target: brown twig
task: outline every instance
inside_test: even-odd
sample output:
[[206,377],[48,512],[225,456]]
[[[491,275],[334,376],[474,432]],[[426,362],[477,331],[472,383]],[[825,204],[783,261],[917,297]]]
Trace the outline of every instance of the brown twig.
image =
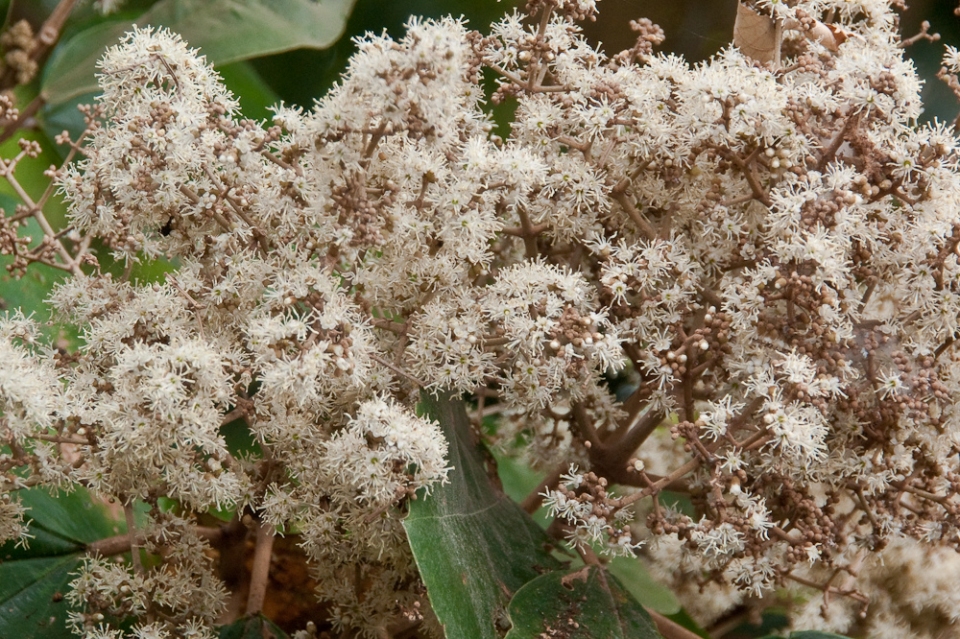
[[536,486],[523,500],[520,505],[526,512],[532,514],[538,510],[544,499],[543,495],[546,491],[554,489],[557,485],[561,476],[569,466],[565,463],[559,466],[555,469]]
[[642,215],[624,191],[615,191],[612,194],[614,199],[637,226],[639,231],[644,235],[647,240],[653,240],[657,238],[657,233],[646,219]]
[[19,112],[17,119],[5,126],[0,134],[0,144],[8,140],[25,125],[28,120],[36,115],[45,103],[45,99],[43,95],[37,95],[25,108]]
[[[40,67],[59,39],[65,24],[78,0],[61,0],[41,26],[36,35],[29,56]],[[0,79],[0,88],[9,89],[16,85],[16,70],[9,66]]]
[[841,147],[852,124],[857,120],[857,116],[852,115],[846,117],[843,124],[840,129],[829,144],[825,147],[818,162],[817,166],[818,170],[822,171],[826,168],[827,164],[833,160],[837,152]]
[[128,500],[123,506],[130,542],[131,559],[136,573],[141,575],[145,572],[140,555],[140,542],[134,517],[133,506],[133,500]]
[[274,525],[261,521],[258,528],[252,568],[249,594],[245,614],[250,615],[258,613],[262,611],[268,585],[273,543],[275,538],[275,530]]
[[650,608],[644,607],[651,617],[664,639],[701,639],[698,635],[680,625]]
[[376,355],[370,355],[371,359],[384,366],[399,375],[408,379],[416,384],[420,388],[425,388],[426,384],[414,376],[404,371],[400,368],[380,357]]
[[[130,532],[101,539],[86,545],[85,549],[88,554],[103,557],[110,557],[130,551],[132,546],[132,536]],[[226,526],[215,527],[197,526],[193,531],[200,537],[215,544],[224,536]]]
[[595,429],[581,403],[575,403],[572,408],[574,423],[583,438],[593,450],[601,450],[602,444]]
[[538,255],[539,251],[537,247],[536,234],[534,231],[534,227],[529,218],[525,209],[521,206],[517,206],[517,213],[520,220],[522,232],[522,237],[527,257],[534,258]]
[[666,414],[660,410],[648,409],[632,428],[617,440],[609,444],[609,449],[625,460],[631,456],[655,430],[662,422]]
[[910,46],[921,40],[926,40],[932,43],[940,40],[941,36],[938,32],[931,33],[929,30],[931,25],[929,21],[924,20],[921,24],[921,28],[919,32],[913,36],[903,39],[898,45],[899,48],[905,48]]
[[725,154],[740,170],[754,194],[756,200],[768,207],[771,206],[772,202],[768,193],[762,186],[751,159],[745,161],[733,152]]

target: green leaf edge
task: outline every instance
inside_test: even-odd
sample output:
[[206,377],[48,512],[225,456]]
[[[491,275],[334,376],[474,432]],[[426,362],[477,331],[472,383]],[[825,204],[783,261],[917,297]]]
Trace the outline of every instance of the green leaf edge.
[[[217,639],[288,639],[288,635],[272,621],[261,614],[258,614],[242,618],[230,624],[227,624],[217,627]],[[266,630],[271,634],[264,634]],[[259,629],[255,626],[259,625]]]
[[[620,632],[616,635],[605,635],[601,638],[597,635],[591,634],[594,630],[584,625],[578,625],[571,629],[553,629],[560,636],[586,639],[596,637],[600,639],[663,639],[650,615],[616,578],[600,566],[590,566],[550,572],[530,581],[517,591],[510,603],[508,610],[512,628],[503,639],[537,639],[547,635],[547,621],[562,623],[562,619],[543,620],[541,611],[535,609],[531,615],[522,614],[526,606],[534,606],[553,590],[567,587],[562,585],[564,578],[572,577],[571,598],[577,597],[580,603],[588,601],[588,597],[593,598],[593,605],[602,604],[607,598],[618,611],[623,610],[646,627],[630,628],[624,625],[623,615],[617,626]],[[536,619],[539,615],[545,626],[541,628],[519,625],[523,617]],[[578,588],[590,588],[587,595],[577,593]],[[607,586],[604,590],[597,582],[605,580]],[[587,570],[585,578],[576,574]],[[603,607],[593,611],[603,615]],[[635,634],[630,630],[638,630],[640,634]],[[572,616],[567,620],[575,621]]]
[[[419,408],[421,413],[438,422],[449,445],[449,460],[458,470],[447,484],[434,487],[430,495],[420,494],[410,505],[410,512],[404,523],[412,551],[435,612],[449,638],[466,637],[473,639],[500,639],[497,624],[506,624],[509,600],[525,584],[543,573],[560,567],[561,563],[547,552],[545,546],[549,541],[545,534],[517,504],[491,484],[485,472],[479,446],[472,440],[470,423],[462,400],[449,394],[430,395],[424,391]],[[501,530],[515,546],[512,561],[506,561],[513,573],[489,575],[472,572],[464,564],[464,555],[456,547],[445,553],[436,550],[444,535],[437,536],[435,522],[443,522],[445,526],[472,516],[486,517],[480,521],[497,526],[509,526],[508,517],[522,523],[523,531],[512,528]],[[464,490],[486,505],[472,513],[455,512],[437,512]],[[483,597],[483,580],[487,579],[500,587],[487,589]],[[468,604],[469,611],[455,606],[457,596]],[[511,547],[504,543],[496,551],[511,552]],[[494,599],[492,610],[483,600]],[[481,474],[485,480],[471,483]],[[494,551],[487,548],[488,558]],[[517,532],[525,532],[526,540]],[[476,526],[473,531],[485,529]]]
[[[298,0],[161,0],[134,21],[99,22],[79,32],[57,46],[45,67],[41,81],[41,92],[49,109],[83,95],[98,92],[94,65],[102,56],[107,47],[117,43],[120,37],[134,26],[152,24],[178,30],[178,24],[188,24],[199,16],[202,20],[218,13],[233,16],[245,9],[254,14],[257,9],[275,11],[281,2],[291,2],[295,5]],[[319,25],[339,13],[337,25],[324,34],[321,28],[314,29],[322,34],[307,36],[307,28],[296,37],[283,44],[251,48],[245,53],[227,53],[218,56],[216,47],[203,41],[187,41],[188,46],[199,48],[210,64],[221,65],[302,48],[326,49],[342,37],[356,0],[339,0],[340,10],[327,3],[300,0],[305,12],[316,14],[314,22]],[[84,77],[78,82],[77,75]]]

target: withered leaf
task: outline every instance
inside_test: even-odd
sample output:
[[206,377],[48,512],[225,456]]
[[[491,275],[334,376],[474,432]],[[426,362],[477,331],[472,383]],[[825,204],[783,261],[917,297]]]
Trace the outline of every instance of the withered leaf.
[[776,23],[772,17],[761,14],[743,3],[739,3],[734,28],[734,45],[738,47],[744,55],[761,63],[773,62],[779,57],[779,35]]

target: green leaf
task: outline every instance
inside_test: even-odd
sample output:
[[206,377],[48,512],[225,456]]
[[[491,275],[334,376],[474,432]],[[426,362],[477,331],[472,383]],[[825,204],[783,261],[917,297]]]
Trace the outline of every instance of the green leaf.
[[53,51],[44,69],[41,79],[41,92],[50,108],[82,95],[98,91],[96,63],[103,55],[107,47],[117,44],[121,37],[132,28],[133,23],[126,21],[111,21],[93,25],[60,43]]
[[[518,459],[491,449],[490,454],[495,458],[497,465],[497,472],[504,492],[517,503],[521,503],[526,496],[539,485],[546,474],[535,470]],[[547,529],[554,519],[549,516],[549,509],[545,506],[541,506],[531,516],[532,520],[543,529]]]
[[81,546],[74,541],[62,537],[39,526],[31,526],[29,532],[31,536],[26,544],[18,546],[10,543],[0,546],[0,576],[3,572],[2,563],[15,560],[39,557],[56,557],[76,553],[82,550]]
[[430,418],[438,421],[449,444],[450,482],[410,503],[410,513],[404,523],[412,550],[435,612],[449,638],[498,639],[507,622],[506,607],[514,593],[541,573],[558,568],[561,563],[550,555],[546,547],[550,540],[519,506],[494,487],[487,474],[483,457],[474,441],[463,401],[446,395],[437,398],[423,393],[420,405]]
[[[180,34],[191,47],[198,48],[211,64],[220,65],[305,47],[321,49],[331,46],[341,35],[355,0],[160,0],[134,22],[138,25],[164,26]],[[135,24],[126,20],[96,24],[57,46],[46,67],[40,86],[48,104],[55,106],[76,97],[97,91],[96,64],[108,46],[114,45]]]
[[74,578],[72,574],[80,565],[80,554],[72,554],[67,556],[40,558],[0,563],[0,637],[21,637],[33,639],[75,639],[74,635],[67,629],[65,622],[70,609],[63,596],[68,590],[67,586]]
[[273,114],[270,108],[281,101],[276,93],[257,72],[249,61],[241,61],[217,67],[226,88],[240,101],[241,112],[244,117],[260,121],[272,119]]
[[253,456],[258,457],[262,457],[263,453],[262,449],[251,431],[248,423],[244,417],[241,417],[225,424],[221,425],[219,432],[223,436],[230,454],[235,457],[242,458]]
[[612,576],[595,566],[562,572],[556,571],[541,576],[528,583],[517,592],[509,606],[509,616],[513,627],[504,639],[538,639],[545,636],[560,636],[570,639],[662,639],[649,615]]
[[51,494],[44,489],[19,490],[18,496],[24,508],[28,508],[27,517],[30,521],[30,532],[42,530],[75,544],[80,547],[98,540],[124,532],[126,527],[110,517],[104,505],[93,501],[87,489],[77,488],[71,492],[59,491]]
[[38,488],[20,491],[16,494],[27,511],[29,531],[33,536],[28,546],[17,547],[12,541],[0,547],[0,637],[28,637],[32,639],[67,639],[74,636],[65,627],[69,607],[63,597],[81,562],[86,544],[125,531],[125,526],[111,519],[103,506],[95,503],[85,489],[78,489],[70,493],[60,492],[53,494]]
[[495,451],[490,452],[496,459],[498,473],[505,493],[515,501],[520,502],[545,478],[546,474],[540,471],[535,470],[518,459]]
[[219,627],[218,639],[287,639],[288,635],[274,623],[260,615],[255,615],[251,617],[241,619],[231,624]]
[[[41,324],[47,323],[52,315],[46,301],[55,285],[65,279],[68,275],[65,271],[41,264],[31,264],[22,278],[17,279],[4,269],[0,271],[0,310],[9,310],[20,309],[25,316],[32,317]],[[32,219],[24,228],[28,230],[35,229],[31,234],[34,239],[44,236],[42,232]],[[4,255],[0,260],[0,269],[12,262],[12,258]],[[50,331],[44,330],[43,333],[56,338],[57,328]],[[75,336],[75,331],[69,330],[71,338]]]
[[680,602],[670,589],[654,580],[641,560],[633,557],[616,557],[610,561],[607,567],[610,573],[618,579],[624,587],[639,603],[664,615],[671,615],[680,611],[681,607]]

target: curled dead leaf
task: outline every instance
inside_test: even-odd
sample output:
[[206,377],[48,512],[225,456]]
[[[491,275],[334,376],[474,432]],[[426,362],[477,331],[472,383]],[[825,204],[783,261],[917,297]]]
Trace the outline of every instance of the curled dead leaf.
[[779,35],[776,23],[771,17],[759,13],[743,3],[739,3],[734,28],[733,41],[743,54],[759,62],[764,63],[775,61],[779,56]]
[[[821,44],[830,51],[837,51],[839,47],[851,34],[838,25],[824,23],[818,20],[810,20],[805,16],[800,17],[806,25],[805,28],[798,20],[790,19],[778,23],[771,17],[760,13],[741,2],[738,7],[733,36],[734,44],[745,55],[763,64],[773,62],[775,67],[779,66],[780,48],[783,29],[801,30],[807,39]],[[798,17],[802,13],[798,9]]]

